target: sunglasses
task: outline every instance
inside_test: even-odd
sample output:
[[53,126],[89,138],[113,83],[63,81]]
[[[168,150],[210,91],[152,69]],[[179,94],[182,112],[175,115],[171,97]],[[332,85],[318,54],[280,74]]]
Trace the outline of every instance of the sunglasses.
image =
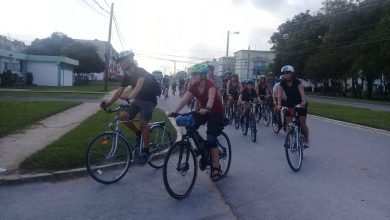
[[286,72],[283,72],[280,74],[284,75],[289,73],[293,73],[290,71]]

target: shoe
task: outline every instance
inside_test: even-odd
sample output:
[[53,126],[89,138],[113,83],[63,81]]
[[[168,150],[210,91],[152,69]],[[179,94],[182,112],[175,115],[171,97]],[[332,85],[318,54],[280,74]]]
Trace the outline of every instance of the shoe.
[[204,160],[204,158],[202,155],[199,161],[199,168],[202,172],[203,171],[205,170],[207,166],[207,162],[205,158]]
[[310,148],[310,141],[308,140],[304,140],[303,143],[303,149]]
[[136,154],[135,159],[134,161],[137,165],[142,166],[149,162],[151,154],[149,152],[145,152],[145,150],[140,157],[138,154]]
[[5,174],[3,173],[7,172],[7,170],[3,168],[0,168],[0,175]]

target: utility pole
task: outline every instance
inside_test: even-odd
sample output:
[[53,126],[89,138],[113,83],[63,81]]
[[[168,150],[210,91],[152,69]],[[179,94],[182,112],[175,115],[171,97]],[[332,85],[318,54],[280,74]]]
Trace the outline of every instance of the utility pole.
[[248,58],[247,73],[247,79],[249,79],[249,73],[250,69],[249,71],[250,63],[250,46],[248,46]]
[[113,9],[113,5],[115,4],[111,3],[111,10],[110,15],[109,30],[108,41],[106,46],[105,59],[105,65],[104,80],[104,91],[107,91],[108,77],[109,66],[110,62],[109,62],[111,54],[111,43],[110,45],[111,39],[111,33],[112,25]]
[[174,61],[174,71],[173,75],[177,74],[176,73],[176,61]]

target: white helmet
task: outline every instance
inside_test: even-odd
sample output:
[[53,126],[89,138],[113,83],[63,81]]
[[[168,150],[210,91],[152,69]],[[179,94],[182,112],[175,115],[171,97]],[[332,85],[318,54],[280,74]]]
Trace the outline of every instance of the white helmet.
[[281,73],[286,72],[293,72],[294,74],[294,68],[290,65],[286,65],[281,68]]

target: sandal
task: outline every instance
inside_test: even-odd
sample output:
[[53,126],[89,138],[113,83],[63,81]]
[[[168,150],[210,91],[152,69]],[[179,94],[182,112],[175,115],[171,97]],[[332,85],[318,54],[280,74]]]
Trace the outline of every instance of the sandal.
[[217,167],[213,167],[211,168],[210,177],[213,182],[219,181],[222,177],[222,171],[220,167],[216,168]]

